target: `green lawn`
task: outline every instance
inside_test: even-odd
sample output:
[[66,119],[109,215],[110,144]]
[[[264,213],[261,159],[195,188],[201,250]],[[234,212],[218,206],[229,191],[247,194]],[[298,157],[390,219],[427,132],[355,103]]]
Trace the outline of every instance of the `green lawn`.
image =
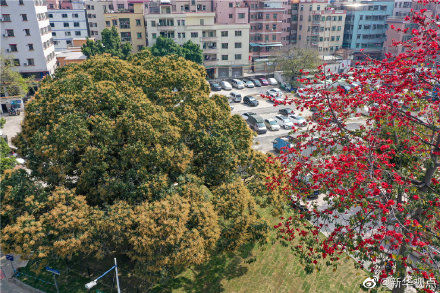
[[[181,276],[181,282],[175,285],[173,292],[282,292],[311,292],[315,293],[340,292],[365,292],[360,286],[367,276],[366,272],[354,268],[354,261],[349,257],[344,256],[335,272],[332,267],[323,266],[321,271],[316,271],[311,274],[306,274],[303,266],[299,261],[298,257],[292,253],[290,247],[283,246],[276,240],[274,244],[269,243],[262,246],[249,247],[240,257],[219,257],[213,260],[210,264],[196,272],[187,272]],[[266,215],[271,224],[278,223],[278,219]],[[275,232],[271,231],[270,239],[275,239]]]

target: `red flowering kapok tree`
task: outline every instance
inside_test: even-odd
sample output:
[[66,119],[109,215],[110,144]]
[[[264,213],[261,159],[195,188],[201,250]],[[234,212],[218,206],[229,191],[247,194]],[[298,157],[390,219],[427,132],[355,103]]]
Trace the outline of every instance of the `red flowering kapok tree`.
[[[304,113],[314,112],[306,128],[293,128],[292,147],[273,160],[280,160],[284,166],[282,176],[291,182],[286,188],[291,196],[293,210],[288,218],[284,218],[276,227],[284,241],[296,240],[292,247],[307,264],[306,269],[312,269],[325,259],[329,265],[339,259],[342,253],[347,253],[355,259],[360,267],[368,270],[380,281],[393,277],[402,286],[394,286],[394,293],[422,278],[425,290],[429,291],[440,279],[440,188],[439,184],[440,148],[440,119],[439,110],[440,66],[438,61],[440,40],[440,20],[426,9],[411,13],[405,20],[412,24],[404,31],[409,37],[407,41],[393,44],[405,48],[404,52],[396,56],[387,55],[384,60],[376,60],[368,57],[351,68],[348,74],[331,74],[324,65],[312,77],[301,80],[306,86],[300,90],[299,97],[288,102]],[[274,178],[269,185],[274,186],[281,184],[282,178]]]

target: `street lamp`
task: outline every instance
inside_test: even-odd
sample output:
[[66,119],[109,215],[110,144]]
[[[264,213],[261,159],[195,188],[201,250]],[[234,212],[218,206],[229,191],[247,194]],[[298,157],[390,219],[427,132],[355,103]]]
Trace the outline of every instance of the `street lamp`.
[[94,280],[86,284],[85,285],[86,289],[90,289],[97,285],[97,281],[103,277],[107,274],[114,269],[115,271],[117,287],[117,292],[120,293],[120,289],[118,275],[118,270],[116,258],[114,258],[114,261],[115,265],[108,270],[103,274]]

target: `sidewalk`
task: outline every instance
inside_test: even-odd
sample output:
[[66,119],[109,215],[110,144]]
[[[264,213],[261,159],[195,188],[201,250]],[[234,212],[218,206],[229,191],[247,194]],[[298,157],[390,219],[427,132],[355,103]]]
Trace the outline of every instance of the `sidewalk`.
[[21,259],[19,255],[14,255],[14,260],[11,266],[11,262],[7,260],[4,254],[0,252],[0,291],[1,293],[5,292],[10,293],[39,293],[43,291],[35,289],[26,284],[22,283],[20,280],[13,278],[14,272],[12,266],[16,269],[22,267],[26,266],[28,261]]

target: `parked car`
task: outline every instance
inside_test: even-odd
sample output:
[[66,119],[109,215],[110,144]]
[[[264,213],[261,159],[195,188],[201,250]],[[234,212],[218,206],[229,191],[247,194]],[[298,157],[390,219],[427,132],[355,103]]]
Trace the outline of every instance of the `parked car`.
[[269,118],[270,119],[265,119],[264,122],[266,126],[266,128],[272,131],[276,131],[280,130],[280,127],[275,119]]
[[231,97],[231,100],[237,103],[240,103],[242,100],[242,95],[240,93],[232,92],[231,92],[229,96]]
[[267,91],[269,94],[269,92],[274,93],[278,95],[282,95],[282,91],[278,88],[272,88]]
[[293,87],[291,84],[287,83],[280,83],[280,88],[286,91],[291,92],[296,92],[297,90],[297,88]]
[[222,88],[222,89],[227,90],[232,90],[232,87],[230,83],[226,81],[221,81],[220,84]]
[[327,124],[333,122],[333,118],[326,116],[321,112],[313,112],[312,116],[312,120],[319,123],[323,124]]
[[243,100],[244,104],[255,107],[259,105],[259,103],[256,99],[255,97],[251,96],[245,96]]
[[254,88],[255,86],[255,84],[250,80],[243,80],[243,81],[245,85],[245,87],[250,88]]
[[270,84],[269,83],[266,78],[259,78],[259,80],[262,86],[266,86]]
[[292,114],[290,115],[289,116],[289,117],[292,121],[295,126],[303,127],[307,125],[306,119],[301,116],[299,116]]
[[289,129],[293,127],[293,123],[292,122],[287,116],[277,115],[275,118],[278,124],[285,129]]
[[293,110],[290,108],[283,108],[279,110],[278,113],[282,115],[287,116],[291,114],[293,114]]
[[244,82],[238,79],[232,79],[232,81],[231,82],[233,87],[239,89],[244,89],[245,85]]
[[286,151],[293,146],[290,141],[289,138],[290,137],[278,137],[280,138],[276,138],[272,143],[273,143],[273,147],[276,152]]
[[222,89],[222,88],[219,83],[211,81],[212,82],[209,82],[211,90],[214,91],[221,91]]
[[261,84],[259,80],[255,78],[251,78],[253,79],[249,79],[254,83],[255,87],[261,87]]
[[242,116],[245,120],[249,119],[250,116],[253,116],[258,115],[254,112],[246,112],[242,114]]
[[251,115],[248,119],[247,121],[250,127],[259,134],[265,134],[267,131],[267,129],[263,120],[264,119],[257,115]]
[[276,79],[274,78],[268,78],[268,83],[271,85],[277,85],[278,83]]
[[320,193],[321,193],[320,190],[313,187],[313,183],[309,175],[306,175],[299,178],[298,179],[298,187],[302,189],[301,190],[305,192],[306,196],[306,198],[312,200],[317,199]]

